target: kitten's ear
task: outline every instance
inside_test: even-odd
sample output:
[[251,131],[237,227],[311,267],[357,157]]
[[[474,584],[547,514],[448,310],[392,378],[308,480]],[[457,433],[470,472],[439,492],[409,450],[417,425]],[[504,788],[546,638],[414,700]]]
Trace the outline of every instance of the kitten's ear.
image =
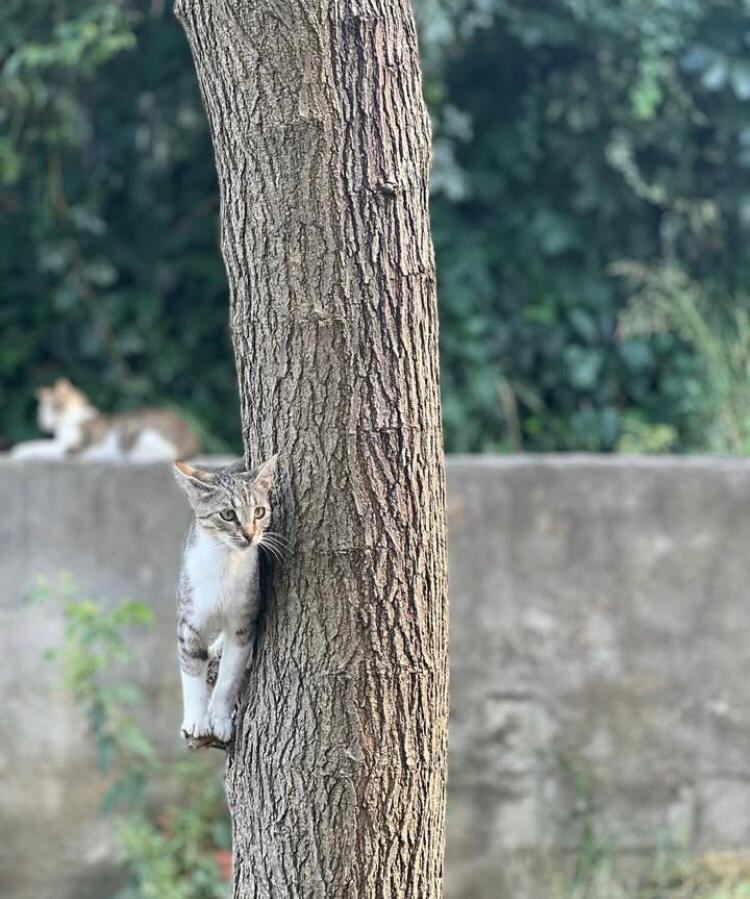
[[270,491],[277,462],[278,454],[275,454],[258,467],[248,473],[248,478],[252,480],[255,486],[261,491],[267,495]]
[[214,487],[216,478],[213,473],[195,467],[185,462],[178,461],[174,463],[174,473],[177,483],[189,494],[203,494]]

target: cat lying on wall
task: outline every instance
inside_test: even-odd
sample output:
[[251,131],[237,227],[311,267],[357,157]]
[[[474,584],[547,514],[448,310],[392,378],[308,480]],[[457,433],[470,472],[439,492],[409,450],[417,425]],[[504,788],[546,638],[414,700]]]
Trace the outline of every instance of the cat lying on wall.
[[187,458],[198,452],[200,445],[198,438],[188,425],[172,410],[142,409],[130,412],[108,415],[102,413],[68,379],[60,378],[50,387],[44,387],[37,390],[38,408],[38,423],[41,430],[52,435],[52,439],[23,442],[12,448],[11,455],[15,458],[57,458],[73,456],[89,459],[147,461],[165,459],[170,460]]

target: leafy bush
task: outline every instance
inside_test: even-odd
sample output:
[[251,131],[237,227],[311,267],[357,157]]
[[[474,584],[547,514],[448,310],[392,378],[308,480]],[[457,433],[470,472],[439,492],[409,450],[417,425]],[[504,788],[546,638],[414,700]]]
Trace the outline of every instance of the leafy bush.
[[55,586],[40,578],[30,598],[35,603],[54,601],[61,609],[65,627],[61,644],[46,651],[45,657],[59,666],[63,682],[87,717],[94,744],[99,772],[110,781],[102,802],[102,811],[117,817],[120,846],[129,881],[112,899],[228,899],[228,884],[220,878],[215,857],[217,851],[231,849],[231,829],[219,774],[203,755],[192,755],[179,761],[161,759],[147,733],[138,724],[134,713],[142,701],[141,690],[125,678],[134,661],[134,632],[150,626],[154,616],[145,604],[125,600],[110,611],[96,601],[81,597],[76,584],[64,576]]
[[[616,326],[629,290],[610,270],[621,259],[652,267],[675,265],[721,303],[750,292],[748,257],[750,136],[746,110],[750,97],[750,16],[743,4],[711,0],[416,0],[426,72],[425,89],[434,124],[433,226],[438,259],[446,446],[449,450],[570,449],[608,450],[642,445],[679,451],[710,448],[700,413],[706,363],[696,346],[671,329],[619,339]],[[0,323],[5,338],[0,356],[0,402],[4,411],[0,440],[9,443],[33,433],[32,388],[65,372],[107,410],[148,402],[175,402],[218,439],[210,448],[238,448],[235,376],[226,332],[227,290],[216,241],[217,199],[211,149],[187,43],[167,4],[150,0],[8,0],[0,11],[0,107],[6,131],[0,139],[0,203],[6,226],[0,236]]]
[[621,317],[621,330],[627,340],[628,335],[646,336],[667,332],[676,333],[704,363],[704,377],[700,398],[703,407],[701,417],[705,424],[704,446],[712,452],[745,455],[750,453],[750,298],[746,296],[712,297],[680,269],[666,266],[655,269],[623,264],[617,268],[635,285],[635,295]]
[[4,184],[0,197],[5,224],[0,241],[0,276],[3,287],[0,322],[4,337],[0,361],[0,404],[3,408],[2,437],[8,443],[34,434],[33,388],[65,373],[106,411],[154,402],[176,404],[215,437],[208,449],[237,448],[239,427],[234,368],[227,333],[227,287],[217,248],[217,190],[207,126],[186,41],[167,4],[108,0],[9,0],[0,11],[0,103],[7,130],[0,142],[0,170]]
[[[660,428],[672,447],[685,450],[707,448],[695,400],[703,389],[705,362],[697,348],[670,329],[618,339],[617,319],[628,298],[628,285],[610,274],[612,264],[624,259],[651,265],[674,262],[716,297],[747,291],[750,193],[746,187],[750,153],[747,106],[750,95],[750,18],[744,6],[711,0],[608,0],[594,4],[573,0],[494,0],[490,4],[453,1],[442,34],[444,51],[428,55],[428,86],[437,133],[433,217],[439,272],[446,430],[448,447],[469,450],[505,448],[515,415],[520,423],[520,444],[531,449],[614,449],[636,420]],[[516,408],[502,400],[502,384],[513,392]]]

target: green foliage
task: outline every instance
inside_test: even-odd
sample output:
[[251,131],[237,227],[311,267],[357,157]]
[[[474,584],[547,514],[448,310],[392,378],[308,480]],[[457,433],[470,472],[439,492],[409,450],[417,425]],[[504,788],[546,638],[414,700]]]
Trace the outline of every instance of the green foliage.
[[573,858],[542,852],[537,862],[537,874],[540,883],[544,882],[548,899],[739,899],[750,896],[750,857],[744,852],[714,852],[696,856],[688,854],[686,834],[664,831],[656,836],[656,851],[635,861],[631,850],[622,850],[610,838],[602,834],[598,825],[604,801],[596,776],[581,760],[562,753],[558,758],[560,771],[573,803],[574,815],[570,823],[572,833],[568,838],[575,847]]
[[0,237],[0,326],[4,337],[0,360],[0,404],[4,413],[0,441],[12,442],[35,434],[33,389],[66,373],[105,411],[159,401],[179,406],[215,437],[208,449],[237,449],[239,429],[234,368],[227,333],[227,289],[216,242],[217,194],[210,142],[187,43],[167,4],[110,0],[9,0],[0,11],[0,122],[0,202],[5,226]]
[[61,609],[64,625],[61,645],[45,651],[45,657],[59,667],[63,686],[69,689],[88,721],[94,743],[99,773],[107,777],[109,785],[102,802],[102,812],[117,815],[122,858],[129,875],[128,884],[111,899],[228,899],[228,885],[220,880],[213,852],[231,848],[231,830],[218,771],[199,754],[175,762],[160,758],[150,737],[133,715],[143,701],[140,688],[124,678],[135,663],[135,633],[153,625],[153,612],[143,604],[125,600],[110,610],[90,599],[82,598],[75,583],[66,576],[53,585],[40,577],[29,599],[36,604],[53,602]]
[[664,332],[675,332],[704,363],[703,384],[700,399],[704,406],[701,417],[705,422],[704,446],[712,452],[741,455],[750,454],[750,297],[743,295],[731,297],[711,297],[680,269],[668,266],[652,269],[631,265],[622,265],[618,269],[635,284],[636,292],[630,304],[621,317],[621,330],[626,339],[631,335],[647,336]]
[[490,4],[451,0],[436,20],[432,6],[424,7],[422,31],[427,35],[427,88],[436,127],[433,220],[439,271],[446,437],[450,449],[477,450],[505,447],[514,427],[501,393],[503,383],[513,392],[522,445],[527,448],[608,450],[633,441],[634,421],[659,430],[656,445],[683,450],[706,448],[701,418],[695,415],[705,365],[697,348],[670,330],[618,339],[617,322],[628,295],[627,286],[611,274],[611,265],[624,258],[651,265],[673,259],[696,281],[717,285],[716,295],[748,291],[748,258],[750,135],[747,125],[750,17],[745,6],[712,0],[604,0],[594,4],[577,0],[494,0]]
[[130,815],[122,821],[119,832],[123,858],[131,873],[131,882],[112,899],[228,899],[229,885],[220,880],[213,851],[231,849],[231,829],[218,773],[207,766],[201,758],[191,757],[181,762],[173,763],[169,774],[175,799],[167,803],[155,821],[146,815]]
[[[417,0],[427,97],[434,124],[433,226],[439,270],[444,411],[447,449],[706,450],[704,371],[708,365],[699,346],[672,328],[621,338],[616,327],[629,290],[611,267],[623,259],[653,268],[675,266],[719,303],[750,293],[749,243],[750,93],[750,17],[746,4],[708,0]],[[228,297],[216,239],[217,199],[211,149],[187,43],[167,4],[145,0],[9,0],[0,11],[0,205],[6,226],[0,235],[2,444],[33,435],[33,388],[64,372],[106,410],[156,402],[175,403],[218,440],[209,448],[238,448],[236,387],[226,331]]]
[[78,588],[70,578],[63,575],[55,586],[42,578],[38,578],[29,600],[37,605],[55,599],[62,612],[64,628],[61,646],[47,649],[44,657],[60,666],[63,686],[71,691],[76,702],[86,714],[94,742],[98,768],[101,773],[113,775],[113,783],[104,800],[105,810],[126,799],[135,805],[141,802],[147,774],[158,765],[154,748],[135,722],[133,712],[141,702],[140,692],[131,685],[111,681],[106,675],[114,665],[133,663],[132,645],[126,636],[130,627],[150,627],[154,619],[151,610],[143,604],[127,601],[108,611],[91,599],[80,598]]
[[585,873],[579,871],[552,893],[552,899],[748,899],[750,895],[750,866],[746,855],[730,853],[713,853],[687,860],[673,845],[667,845],[651,859],[651,868],[636,885],[624,883],[613,870],[611,851],[599,846],[600,855]]
[[658,454],[671,451],[676,445],[678,437],[676,429],[670,425],[662,424],[653,424],[645,420],[636,413],[631,414],[626,413],[622,416],[620,434],[616,447],[617,453],[628,454]]
[[193,809],[184,804],[175,820],[175,831],[166,832],[144,818],[126,820],[119,831],[125,859],[133,873],[133,882],[115,895],[112,899],[229,899],[229,886],[219,880],[215,861],[207,852],[201,817],[202,809]]

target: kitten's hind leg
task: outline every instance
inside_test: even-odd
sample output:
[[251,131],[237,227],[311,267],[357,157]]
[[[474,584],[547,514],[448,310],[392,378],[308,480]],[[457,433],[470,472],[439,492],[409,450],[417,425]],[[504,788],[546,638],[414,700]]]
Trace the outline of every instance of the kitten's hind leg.
[[182,736],[186,739],[202,737],[211,733],[208,705],[210,694],[210,688],[207,681],[208,667],[208,651],[199,633],[185,621],[181,621],[178,630],[179,654],[183,699],[183,719],[181,728]]
[[209,713],[211,732],[219,741],[226,742],[230,740],[233,732],[232,715],[244,674],[251,657],[255,627],[241,627],[232,632],[225,632],[217,679],[209,704]]

